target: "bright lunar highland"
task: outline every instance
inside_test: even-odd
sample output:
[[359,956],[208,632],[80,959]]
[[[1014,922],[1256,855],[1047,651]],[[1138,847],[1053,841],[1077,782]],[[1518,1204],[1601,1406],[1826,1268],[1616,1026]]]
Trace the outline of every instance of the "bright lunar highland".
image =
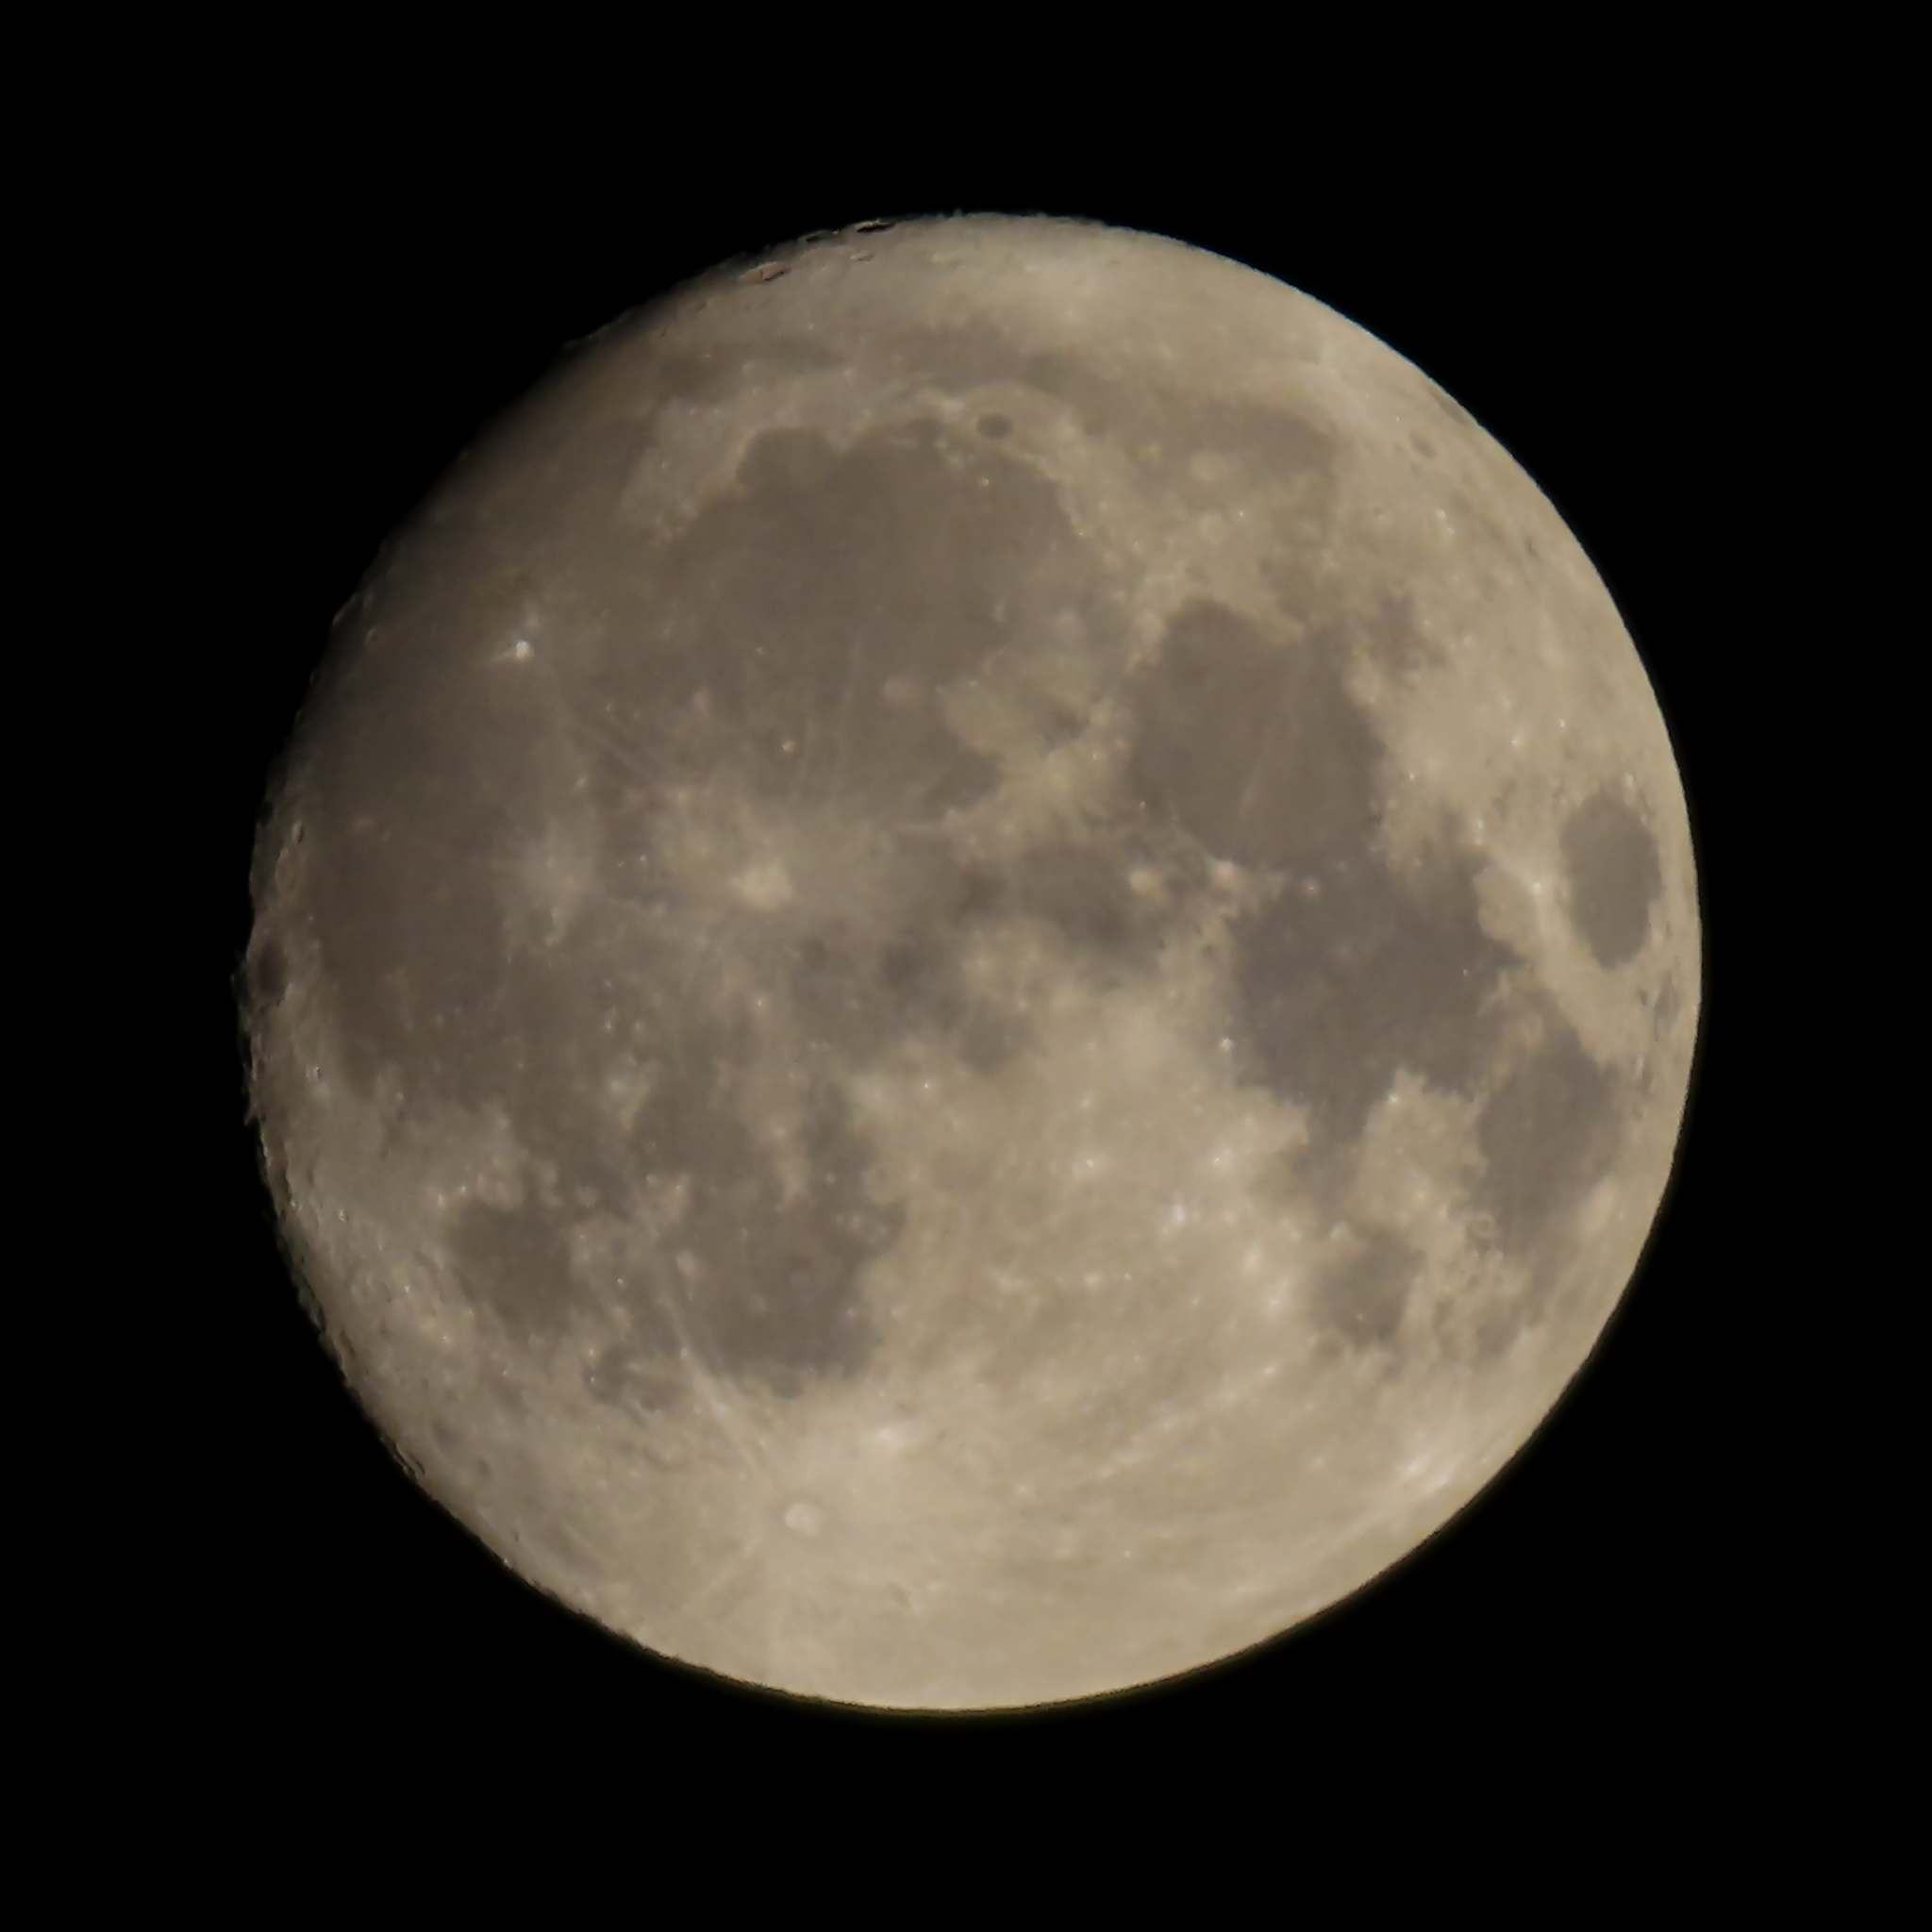
[[1265,1641],[1363,1586],[1446,1523],[1527,1440],[1590,1354],[1637,1266],[1666,1186],[1686,1100],[1701,973],[1691,837],[1669,737],[1637,651],[1578,542],[1521,467],[1412,365],[1324,306],[1250,269],[1167,240],[1059,220],[974,217],[865,225],[706,276],[584,343],[452,469],[344,610],[267,802],[243,999],[264,1163],[304,1291],[358,1400],[427,1490],[526,1579],[653,1652],[747,1683],[855,1705],[951,1710],[1055,1703],[1168,1678]]

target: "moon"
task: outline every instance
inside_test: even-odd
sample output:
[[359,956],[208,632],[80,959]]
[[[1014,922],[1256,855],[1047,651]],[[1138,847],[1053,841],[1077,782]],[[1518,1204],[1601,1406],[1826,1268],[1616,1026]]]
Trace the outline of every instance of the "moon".
[[909,1710],[1005,1709],[1095,1697],[1178,1676],[1274,1639],[1384,1574],[1465,1507],[1538,1429],[1592,1351],[1640,1263],[1678,1145],[1696,1034],[1701,945],[1690,825],[1668,733],[1637,650],[1584,550],[1522,467],[1417,368],[1321,303],[1240,264],[1161,237],[1055,219],[975,216],[861,225],[717,269],[583,342],[455,464],[343,609],[264,806],[242,1001],[260,1154],[295,1278],[356,1398],[425,1489],[527,1581],[658,1656],[794,1696]]

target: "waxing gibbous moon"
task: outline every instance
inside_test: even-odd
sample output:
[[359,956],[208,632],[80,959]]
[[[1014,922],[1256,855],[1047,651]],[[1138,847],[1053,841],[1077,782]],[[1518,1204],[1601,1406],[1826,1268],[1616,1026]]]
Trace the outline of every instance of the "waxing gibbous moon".
[[1589,1355],[1630,1280],[1664,1193],[1686,1102],[1701,972],[1691,836],[1668,735],[1638,654],[1579,543],[1522,468],[1423,374],[1362,329],[1274,279],[1170,240],[1059,220],[958,217],[826,234],[697,280],[584,343],[454,466],[344,608],[266,804],[243,999],[263,1161],[301,1287],[358,1399],[430,1493],[527,1580],[650,1651],[750,1684],[860,1706],[958,1710],[1058,1703],[1169,1678],[1270,1640],[1374,1579],[1464,1507],[1537,1428]]

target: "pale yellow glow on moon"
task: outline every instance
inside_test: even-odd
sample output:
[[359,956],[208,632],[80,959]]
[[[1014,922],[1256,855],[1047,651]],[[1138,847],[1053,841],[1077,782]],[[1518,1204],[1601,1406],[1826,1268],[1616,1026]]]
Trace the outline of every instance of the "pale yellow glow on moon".
[[249,1020],[264,1155],[297,1270],[354,1390],[435,1496],[527,1578],[650,1649],[741,1680],[857,1704],[962,1709],[1061,1701],[1149,1682],[1232,1655],[1328,1607],[1417,1546],[1523,1445],[1587,1357],[1632,1274],[1665,1188],[1686,1101],[1701,967],[1690,835],[1670,743],[1639,657],[1584,552],[1523,470],[1414,368],[1323,306],[1245,268],[1164,240],[1061,222],[967,217],[819,240],[708,278],[606,330],[459,463],[343,613],[258,844]]

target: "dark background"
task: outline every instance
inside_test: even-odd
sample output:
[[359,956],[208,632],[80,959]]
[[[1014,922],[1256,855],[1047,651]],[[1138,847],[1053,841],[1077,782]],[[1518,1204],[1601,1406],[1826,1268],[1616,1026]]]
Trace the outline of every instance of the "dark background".
[[[211,141],[136,210],[150,266],[140,312],[167,291],[160,437],[178,451],[159,585],[184,650],[172,691],[170,951],[189,981],[172,1024],[181,1069],[160,1132],[181,1150],[160,1301],[141,1329],[158,1417],[139,1448],[153,1505],[114,1737],[159,1761],[187,1749],[221,1797],[309,1791],[346,1749],[370,1781],[497,1794],[621,1776],[791,1786],[878,1774],[1175,1779],[1189,1764],[1250,1764],[1287,1792],[1315,1766],[1374,1811],[1502,1765],[1498,1797],[1574,1777],[1642,1780],[1749,1757],[1817,1696],[1789,1548],[1760,1494],[1806,1488],[1762,1448],[1781,1404],[1766,1369],[1786,1293],[1738,1233],[1763,1221],[1766,1180],[1740,1157],[1755,996],[1731,939],[1752,860],[1748,804],[1735,787],[1733,691],[1742,508],[1763,454],[1736,433],[1760,382],[1743,291],[1760,272],[1761,224],[1711,222],[1709,192],[1665,168],[1590,167],[1559,137],[1487,165],[1420,145],[1404,169],[1352,178],[1265,147],[1178,168],[1136,140],[990,162],[882,153],[833,164],[744,124],[727,158],[694,166],[688,129],[535,160],[506,135],[484,161],[439,143],[370,152],[352,118],[316,143]],[[1550,495],[1604,574],[1644,658],[1680,753],[1702,858],[1707,951],[1702,1056],[1676,1180],[1627,1304],[1565,1405],[1479,1503],[1390,1578],[1267,1650],[1153,1691],[1043,1714],[942,1722],[836,1713],[730,1688],[641,1656],[530,1591],[418,1493],[365,1424],[304,1319],[279,1257],[247,1129],[229,982],[247,935],[246,874],[258,804],[332,620],[388,534],[489,416],[527,390],[560,347],[691,273],[820,227],[960,208],[1074,214],[1173,235],[1261,268],[1316,295],[1408,356],[1514,453]]]

